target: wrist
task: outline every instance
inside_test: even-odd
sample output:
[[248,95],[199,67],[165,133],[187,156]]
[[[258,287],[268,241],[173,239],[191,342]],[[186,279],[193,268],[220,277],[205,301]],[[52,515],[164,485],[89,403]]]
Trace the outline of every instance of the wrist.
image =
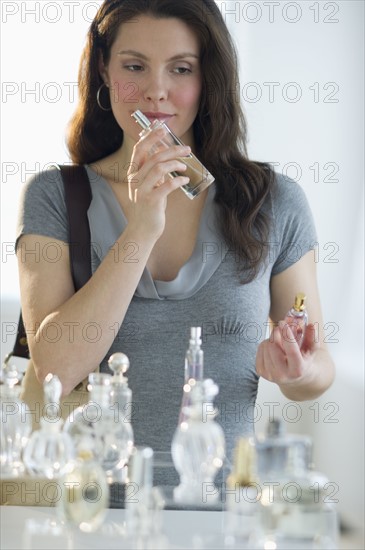
[[150,253],[155,244],[158,239],[151,231],[149,231],[139,224],[128,223],[127,227],[120,236],[118,240],[118,244],[125,249],[129,246],[133,246],[132,245],[142,253]]

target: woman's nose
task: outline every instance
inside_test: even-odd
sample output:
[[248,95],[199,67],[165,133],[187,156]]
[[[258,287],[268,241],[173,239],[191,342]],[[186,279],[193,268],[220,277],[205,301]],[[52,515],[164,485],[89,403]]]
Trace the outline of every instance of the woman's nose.
[[145,84],[144,88],[143,93],[145,100],[152,101],[161,101],[167,99],[168,95],[167,83],[161,75],[155,75],[150,78]]

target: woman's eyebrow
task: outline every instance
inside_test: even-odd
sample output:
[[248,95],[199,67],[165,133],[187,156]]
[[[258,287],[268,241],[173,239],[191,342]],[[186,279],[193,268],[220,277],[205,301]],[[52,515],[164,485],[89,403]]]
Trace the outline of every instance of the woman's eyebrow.
[[[132,56],[138,57],[145,60],[148,60],[149,58],[140,52],[134,50],[128,49],[130,50],[122,50],[117,53],[117,55],[134,55]],[[187,57],[199,59],[199,57],[197,54],[190,52],[184,52],[177,54],[168,59],[167,61],[173,61],[178,59],[187,58]]]

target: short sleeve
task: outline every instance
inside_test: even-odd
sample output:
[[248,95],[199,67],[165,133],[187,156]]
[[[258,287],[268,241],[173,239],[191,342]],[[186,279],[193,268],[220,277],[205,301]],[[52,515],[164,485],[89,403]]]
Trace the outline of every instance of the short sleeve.
[[18,213],[16,236],[16,247],[21,236],[27,234],[33,234],[45,236],[59,240],[64,242],[68,242],[68,225],[67,212],[64,193],[64,188],[60,170],[56,166],[31,177],[27,182],[24,187],[21,194]]
[[314,222],[307,198],[303,190],[298,183],[291,179],[282,175],[276,174],[276,182],[272,194],[272,206],[274,230],[274,242],[270,243],[272,252],[274,256],[273,261],[272,275],[276,275],[294,264],[309,251],[313,249],[317,240],[317,236]]

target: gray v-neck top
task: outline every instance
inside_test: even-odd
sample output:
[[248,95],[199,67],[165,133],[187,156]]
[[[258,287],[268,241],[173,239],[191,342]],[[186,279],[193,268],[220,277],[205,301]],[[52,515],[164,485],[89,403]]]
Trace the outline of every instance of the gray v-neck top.
[[[270,304],[270,279],[296,262],[314,246],[316,237],[312,216],[304,192],[298,184],[278,174],[276,183],[265,206],[272,218],[267,261],[256,278],[248,284],[239,284],[235,251],[227,249],[218,228],[219,209],[214,201],[215,185],[210,187],[202,214],[197,240],[192,256],[182,268],[175,280],[170,282],[154,281],[146,268],[121,326],[111,321],[110,329],[115,332],[115,340],[100,367],[107,372],[107,360],[111,353],[122,351],[130,358],[129,385],[133,392],[132,421],[136,445],[150,445],[155,451],[168,451],[177,424],[181,399],[184,373],[184,359],[191,326],[202,326],[204,358],[204,377],[211,378],[219,385],[220,391],[215,401],[219,414],[217,418],[224,428],[227,448],[227,457],[231,459],[236,437],[253,433],[255,421],[265,413],[255,404],[258,382],[255,366],[257,346],[266,336]],[[31,178],[25,186],[20,205],[17,233],[17,239],[23,234],[39,234],[68,243],[68,226],[63,186],[59,170],[51,169]],[[93,197],[88,213],[92,239],[92,269],[95,270],[126,226],[126,219],[109,184],[88,167]],[[170,483],[168,476],[158,481]],[[123,291],[123,280],[119,288]]]

